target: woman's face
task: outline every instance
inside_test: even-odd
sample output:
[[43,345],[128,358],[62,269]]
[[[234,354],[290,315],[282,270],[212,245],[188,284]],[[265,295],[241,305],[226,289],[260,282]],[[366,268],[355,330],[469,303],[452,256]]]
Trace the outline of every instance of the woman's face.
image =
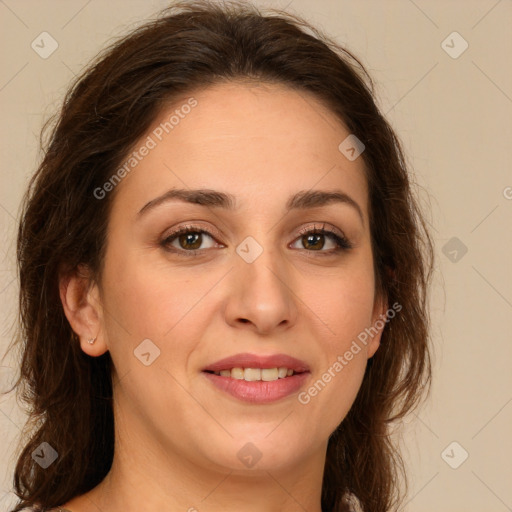
[[[377,302],[370,240],[367,186],[362,158],[349,159],[338,147],[350,134],[331,113],[312,96],[278,85],[245,85],[232,83],[215,86],[189,96],[163,112],[134,149],[139,155],[118,176],[125,175],[115,189],[115,197],[109,223],[105,265],[101,283],[99,339],[89,350],[109,349],[115,367],[114,398],[117,427],[122,434],[118,446],[171,460],[182,460],[201,467],[233,469],[282,469],[324,457],[328,438],[348,412],[360,387],[368,358],[377,350],[380,333],[361,342],[361,333],[372,326],[388,306]],[[287,377],[272,368],[294,368],[299,374]],[[346,238],[351,248],[339,247],[337,237]],[[320,192],[346,198],[327,201]],[[190,227],[190,234],[173,235],[177,230]],[[234,357],[232,361],[213,366],[217,361]],[[209,374],[205,369],[223,371],[222,375]],[[170,191],[184,191],[171,198]],[[214,195],[199,195],[198,189]],[[325,229],[327,233],[308,233]]]

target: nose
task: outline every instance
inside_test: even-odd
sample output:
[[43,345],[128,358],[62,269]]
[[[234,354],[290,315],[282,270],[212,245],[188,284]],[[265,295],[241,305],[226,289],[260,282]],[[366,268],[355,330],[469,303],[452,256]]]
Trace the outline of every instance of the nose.
[[279,330],[286,330],[296,323],[298,315],[298,299],[289,273],[283,261],[278,258],[275,253],[269,250],[264,250],[253,262],[248,262],[235,254],[235,267],[230,273],[230,294],[225,310],[226,322],[233,327],[250,329],[260,334],[267,335]]

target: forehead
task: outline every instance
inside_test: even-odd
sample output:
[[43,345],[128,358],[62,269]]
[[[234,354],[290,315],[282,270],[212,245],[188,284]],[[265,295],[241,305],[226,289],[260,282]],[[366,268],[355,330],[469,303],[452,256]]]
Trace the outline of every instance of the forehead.
[[223,83],[185,95],[162,109],[148,131],[134,146],[133,151],[139,151],[143,146],[151,147],[117,187],[116,194],[126,199],[123,203],[141,207],[144,200],[149,200],[171,188],[206,188],[225,191],[240,197],[240,202],[262,206],[263,202],[281,202],[297,190],[340,188],[351,195],[366,212],[367,188],[362,157],[350,162],[338,147],[350,134],[339,118],[310,93],[295,90],[281,84]]

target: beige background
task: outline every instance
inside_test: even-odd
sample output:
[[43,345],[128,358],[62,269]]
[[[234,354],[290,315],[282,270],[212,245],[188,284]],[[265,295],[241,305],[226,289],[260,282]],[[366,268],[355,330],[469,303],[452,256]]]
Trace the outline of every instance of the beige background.
[[[411,481],[409,500],[404,509],[411,512],[503,512],[512,510],[512,429],[512,338],[510,330],[512,315],[512,181],[510,143],[512,136],[511,0],[450,1],[402,0],[385,1],[287,0],[255,3],[282,8],[301,14],[355,52],[367,66],[378,84],[378,102],[401,137],[419,185],[422,203],[431,208],[431,220],[436,246],[437,264],[431,305],[435,354],[434,386],[428,403],[404,425],[403,443]],[[17,298],[13,244],[21,195],[38,159],[38,135],[43,122],[59,104],[70,80],[106,43],[169,3],[162,1],[0,0],[0,36],[3,49],[0,73],[1,133],[0,252],[1,354],[9,343]],[[13,447],[25,417],[11,396],[0,401],[0,511],[7,510],[12,498]],[[31,47],[31,42],[46,30],[60,45],[53,55],[44,60]],[[11,379],[15,363],[6,358],[0,371],[3,389]],[[457,31],[470,46],[457,58],[452,58],[441,46],[446,37],[449,52],[460,52],[463,42],[451,33]],[[465,451],[470,455],[461,465]],[[468,251],[462,256],[462,243]]]

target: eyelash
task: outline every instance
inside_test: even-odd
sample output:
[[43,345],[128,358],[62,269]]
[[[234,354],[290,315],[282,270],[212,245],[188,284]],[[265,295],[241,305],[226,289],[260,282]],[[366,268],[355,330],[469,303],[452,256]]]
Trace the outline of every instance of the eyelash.
[[[317,251],[304,249],[305,251],[319,253],[318,256],[330,256],[341,251],[347,251],[353,248],[352,243],[344,236],[342,236],[330,229],[326,229],[325,224],[320,228],[315,227],[311,228],[304,228],[300,230],[299,235],[294,241],[306,235],[313,235],[318,234],[328,236],[336,243],[337,247],[327,251],[319,250]],[[208,231],[192,225],[182,227],[171,233],[162,240],[160,244],[166,251],[174,253],[180,256],[189,257],[197,255],[208,249],[201,249],[187,250],[170,247],[170,243],[182,235],[191,233],[198,234],[205,234],[215,240],[215,237]]]

